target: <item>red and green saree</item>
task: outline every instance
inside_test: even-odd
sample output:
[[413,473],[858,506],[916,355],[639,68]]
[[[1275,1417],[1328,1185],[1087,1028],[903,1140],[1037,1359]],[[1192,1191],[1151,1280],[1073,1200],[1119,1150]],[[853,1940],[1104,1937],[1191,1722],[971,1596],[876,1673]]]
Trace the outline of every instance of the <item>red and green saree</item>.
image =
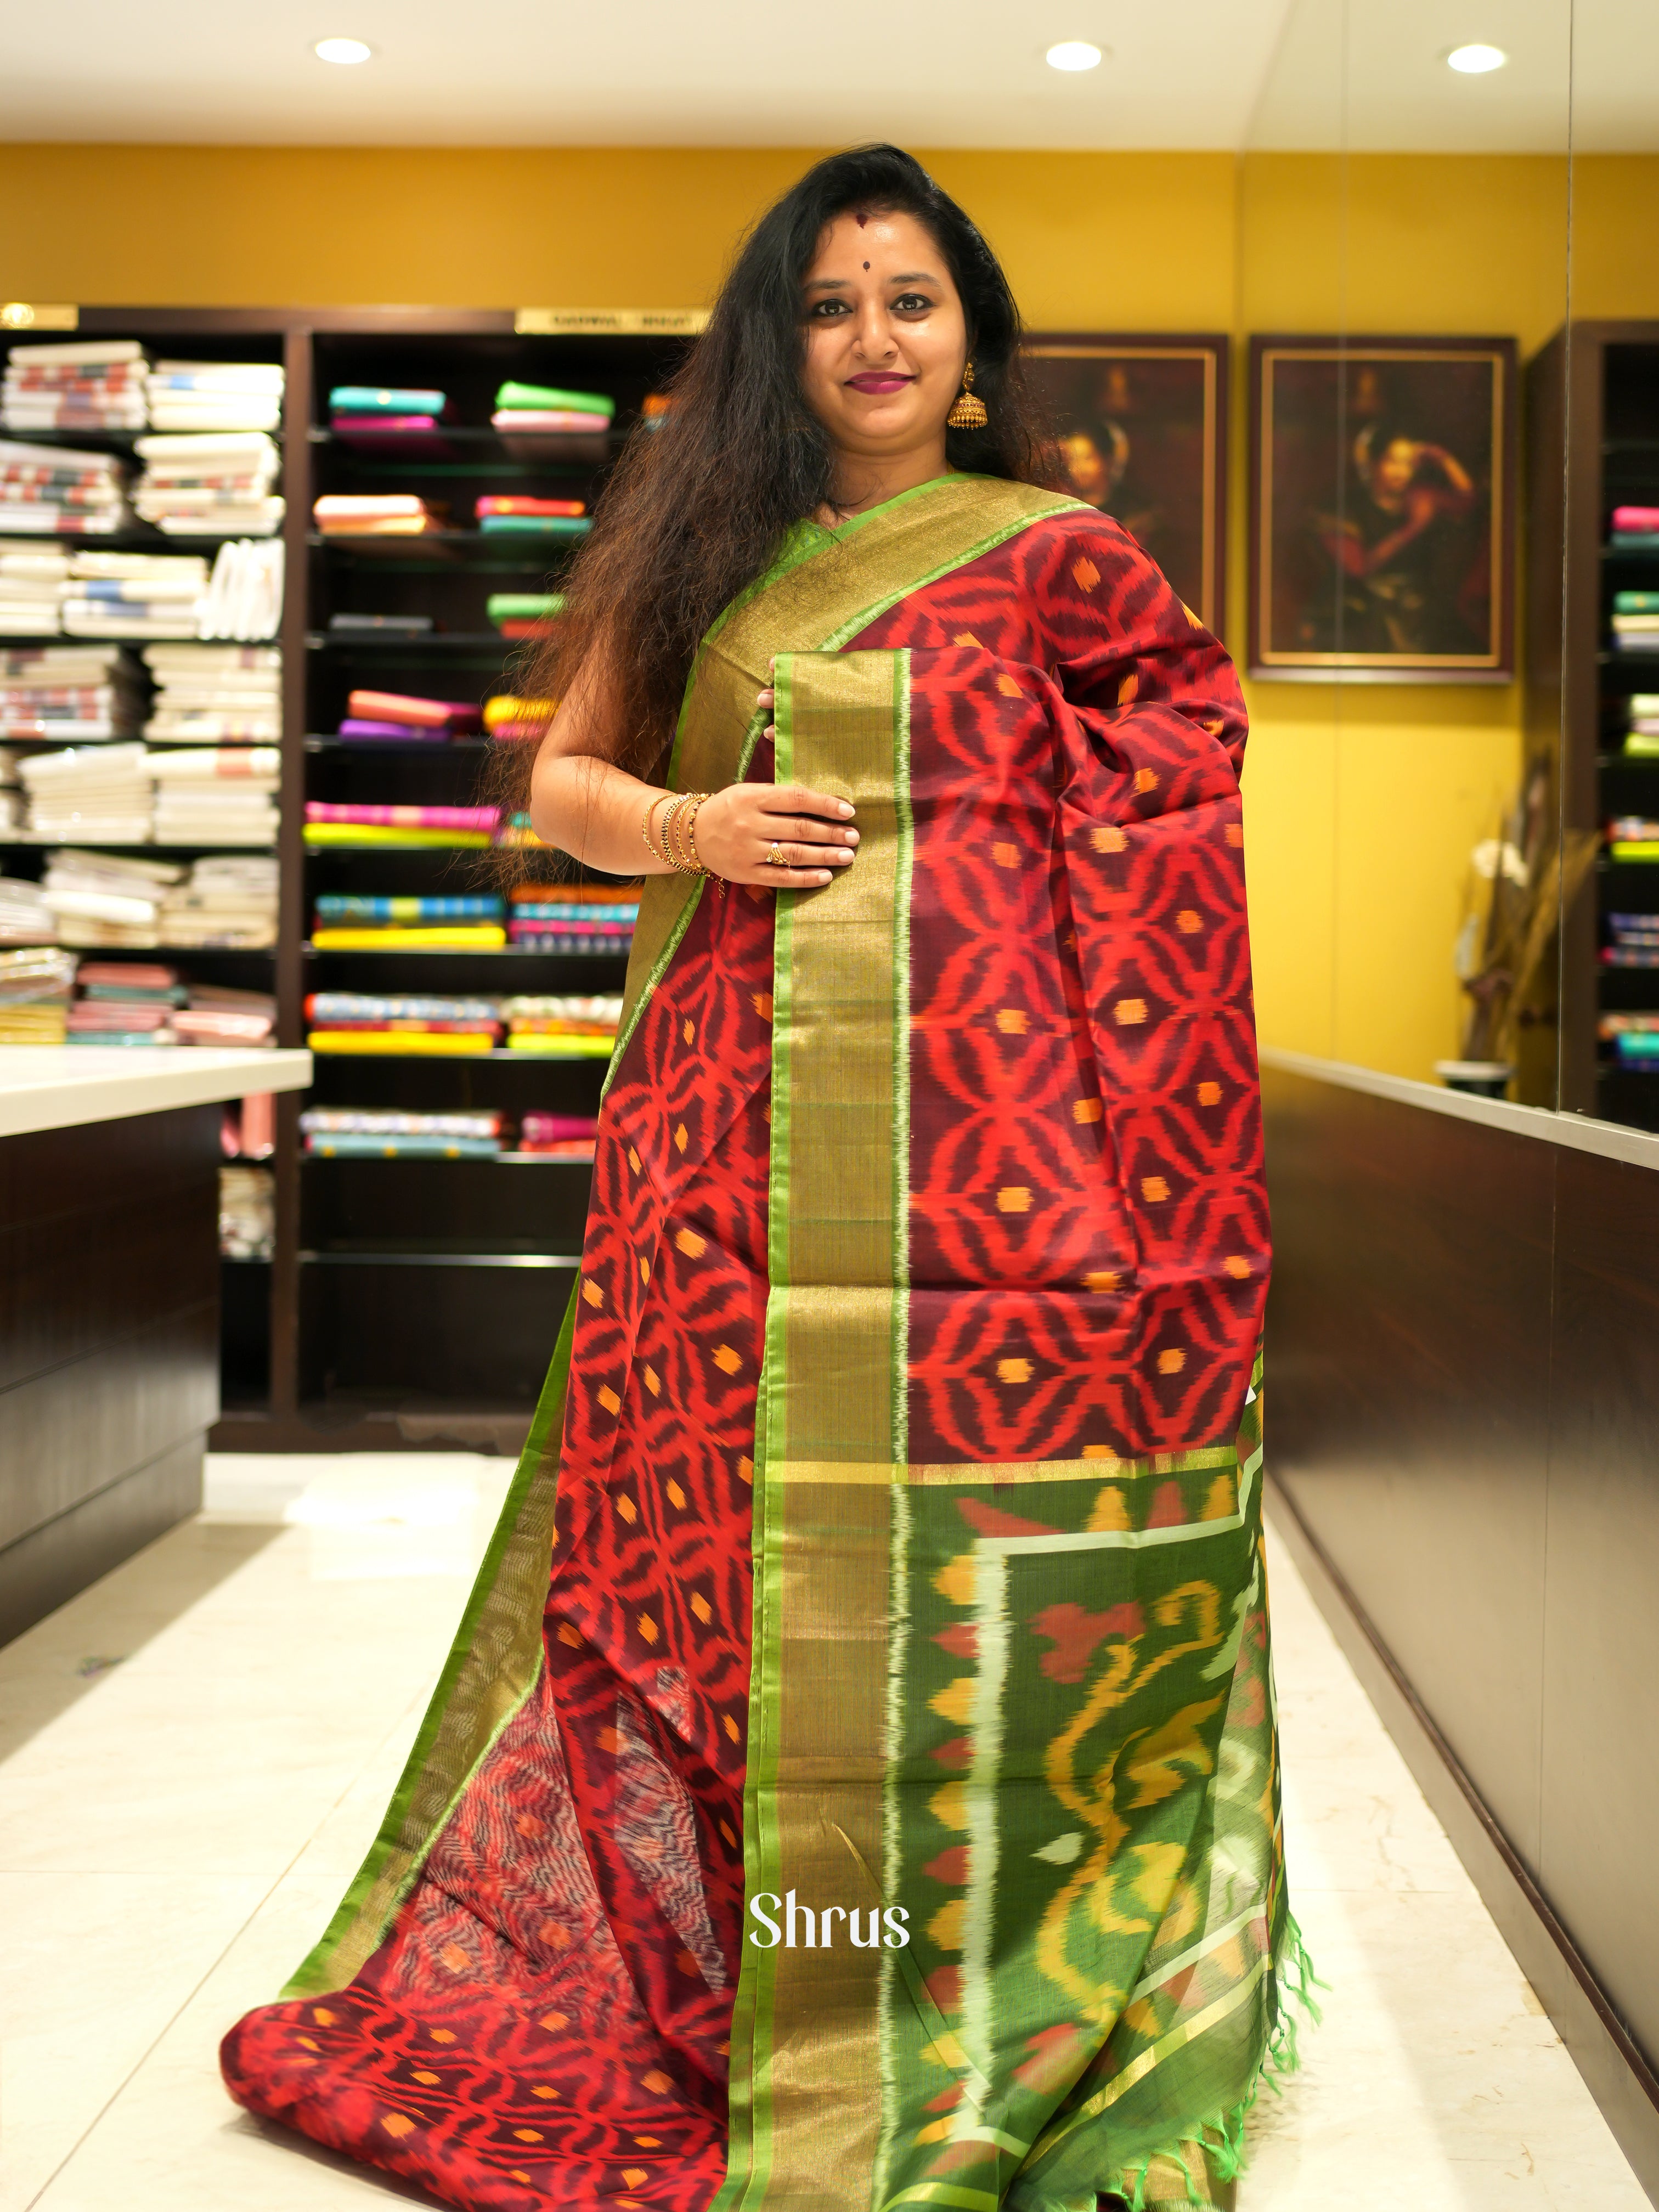
[[[286,2001],[249,2015],[226,2041],[225,2077],[241,2102],[477,2212],[887,2212],[891,2206],[1090,2212],[1097,2196],[1210,2204],[1237,2168],[1243,2111],[1289,2039],[1285,1999],[1303,1972],[1285,1895],[1260,1518],[1260,1332],[1268,1264],[1240,835],[1243,707],[1227,657],[1127,537],[1094,511],[1030,487],[957,476],[892,501],[833,535],[810,526],[710,632],[689,690],[671,776],[678,788],[774,776],[843,793],[858,805],[859,859],[822,891],[778,896],[672,878],[648,884],[603,1117],[582,1273],[510,1498],[416,1747],[373,1851]],[[775,656],[775,747],[753,703]]]

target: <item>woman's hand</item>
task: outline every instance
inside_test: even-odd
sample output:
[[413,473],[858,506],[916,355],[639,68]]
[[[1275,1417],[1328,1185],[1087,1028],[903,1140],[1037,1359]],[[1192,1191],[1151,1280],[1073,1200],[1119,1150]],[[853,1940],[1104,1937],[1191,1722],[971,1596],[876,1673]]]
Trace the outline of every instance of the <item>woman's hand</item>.
[[[703,802],[696,816],[695,834],[698,859],[716,875],[729,881],[780,889],[805,889],[826,885],[836,871],[851,864],[860,836],[850,825],[855,808],[836,795],[801,787],[740,783],[729,786]],[[770,690],[758,693],[757,705],[770,708],[775,696]],[[775,847],[782,853],[781,865],[769,861],[766,855]]]

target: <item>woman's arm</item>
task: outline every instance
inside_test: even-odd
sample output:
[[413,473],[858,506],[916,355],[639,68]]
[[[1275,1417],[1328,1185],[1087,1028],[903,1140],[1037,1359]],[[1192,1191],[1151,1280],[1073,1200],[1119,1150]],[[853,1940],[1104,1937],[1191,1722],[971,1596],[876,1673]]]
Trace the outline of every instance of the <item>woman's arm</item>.
[[[541,839],[605,873],[623,876],[674,873],[653,839],[659,834],[662,807],[672,793],[623,770],[596,750],[604,720],[601,688],[593,660],[579,670],[540,744],[532,775],[532,826]],[[798,787],[736,783],[707,799],[697,812],[695,828],[696,856],[714,874],[727,880],[775,888],[810,888],[829,883],[832,869],[850,864],[858,839],[850,804],[828,793]],[[776,842],[786,864],[771,865],[765,857]],[[763,691],[757,703],[769,707],[773,695]]]

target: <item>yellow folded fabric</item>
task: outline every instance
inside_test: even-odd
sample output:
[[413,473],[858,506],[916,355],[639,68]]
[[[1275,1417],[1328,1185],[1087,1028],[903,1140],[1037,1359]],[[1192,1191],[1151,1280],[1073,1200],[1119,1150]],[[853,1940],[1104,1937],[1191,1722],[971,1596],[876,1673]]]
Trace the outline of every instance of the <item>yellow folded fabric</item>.
[[323,1030],[308,1033],[306,1042],[312,1052],[340,1055],[413,1054],[437,1056],[477,1056],[495,1050],[495,1039],[488,1034],[471,1034],[334,1030]]
[[304,825],[303,842],[311,847],[371,847],[413,848],[422,848],[488,849],[492,841],[488,832],[384,827],[354,823],[313,823]]
[[544,1033],[514,1033],[507,1040],[509,1050],[529,1053],[532,1052],[557,1056],[610,1056],[615,1046],[615,1037],[574,1035],[550,1035]]
[[331,927],[314,930],[311,942],[319,950],[362,951],[403,949],[446,949],[498,950],[506,945],[506,929],[496,924],[471,925],[396,926],[375,928]]

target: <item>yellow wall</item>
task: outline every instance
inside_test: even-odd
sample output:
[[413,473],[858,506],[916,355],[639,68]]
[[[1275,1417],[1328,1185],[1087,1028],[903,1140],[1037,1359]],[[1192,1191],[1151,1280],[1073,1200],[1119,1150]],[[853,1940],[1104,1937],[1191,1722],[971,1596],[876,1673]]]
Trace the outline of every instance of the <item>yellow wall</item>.
[[[699,304],[712,294],[736,236],[813,158],[802,149],[396,149],[46,145],[0,145],[0,297],[100,303],[340,304],[415,302],[454,306]],[[1230,327],[1233,313],[1234,159],[1229,155],[943,153],[923,156],[972,210],[1006,258],[1028,318],[1034,323]]]
[[[1462,1002],[1450,966],[1470,848],[1492,833],[1520,777],[1522,687],[1310,685],[1279,682],[1249,685],[1253,726],[1245,785],[1258,1019],[1262,1041],[1420,1077],[1457,1049]],[[1524,359],[1562,323],[1567,310],[1567,164],[1552,157],[1251,155],[1240,164],[1238,268],[1240,330],[1515,335]],[[1231,603],[1243,613],[1247,457],[1239,440]]]
[[[0,145],[0,298],[208,304],[680,305],[707,300],[738,232],[811,158],[800,149],[377,149]],[[1566,313],[1566,163],[1553,157],[943,152],[925,156],[1001,252],[1029,320],[1039,326],[1513,333],[1531,352]],[[1491,830],[1518,776],[1522,712],[1519,688],[1333,686],[1251,684],[1254,730],[1246,785],[1260,1026],[1265,1041],[1419,1075],[1455,1046],[1459,999],[1449,968],[1468,848]],[[1593,155],[1574,165],[1574,314],[1659,314],[1659,159]],[[1243,648],[1245,452],[1235,439],[1230,641]]]

